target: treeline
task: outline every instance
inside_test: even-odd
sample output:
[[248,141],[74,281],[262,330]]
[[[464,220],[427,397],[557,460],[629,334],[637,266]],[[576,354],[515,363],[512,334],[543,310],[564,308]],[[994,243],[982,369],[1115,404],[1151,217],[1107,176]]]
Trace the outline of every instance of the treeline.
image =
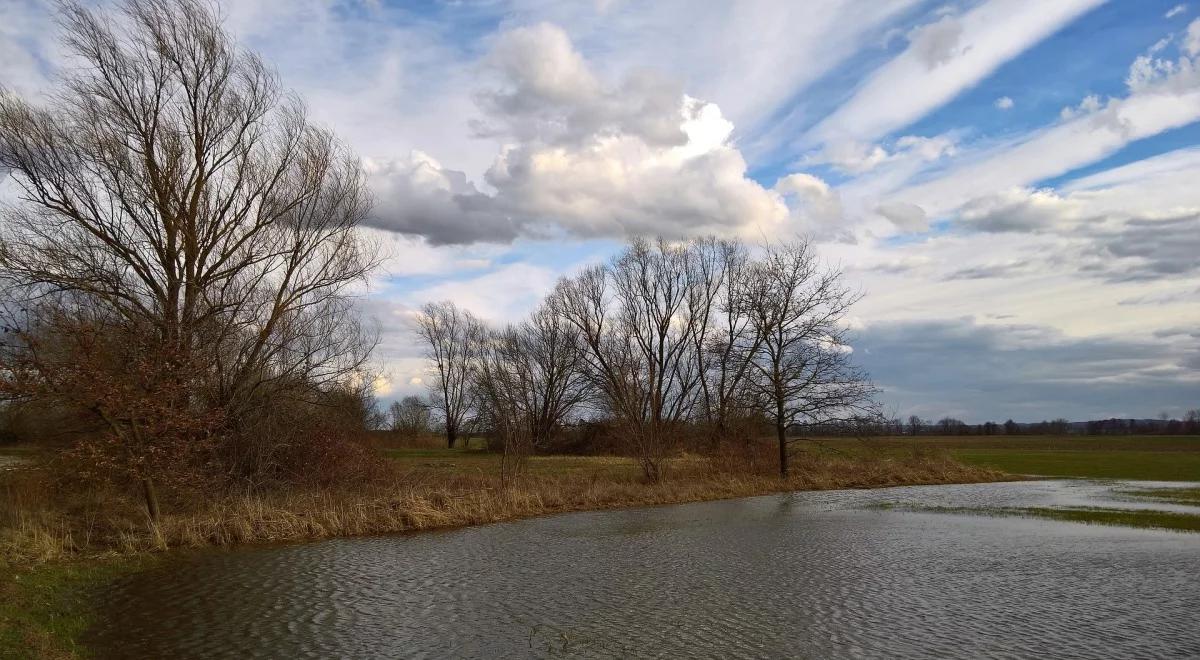
[[1186,411],[1183,420],[1171,418],[1165,414],[1156,419],[1126,419],[1114,418],[1081,422],[1073,422],[1063,418],[1032,423],[1018,423],[1010,419],[1002,423],[989,421],[981,424],[968,424],[955,418],[947,417],[936,420],[924,420],[917,416],[910,416],[907,421],[892,419],[872,429],[857,429],[856,432],[872,431],[882,435],[1116,435],[1147,434],[1183,435],[1200,434],[1200,408]]
[[780,474],[788,474],[788,441],[794,428],[863,423],[880,417],[871,382],[852,360],[844,316],[859,296],[842,284],[840,271],[822,266],[807,242],[775,243],[752,250],[736,241],[705,238],[682,242],[635,240],[609,261],[562,280],[526,321],[495,329],[449,301],[426,304],[416,319],[417,331],[429,350],[431,403],[451,447],[465,432],[486,433],[505,456],[504,465],[518,471],[527,455],[580,441],[580,434],[591,434],[590,441],[614,443],[638,459],[649,481],[661,480],[669,458],[682,450],[703,450],[725,441],[747,441],[769,428],[778,440]]

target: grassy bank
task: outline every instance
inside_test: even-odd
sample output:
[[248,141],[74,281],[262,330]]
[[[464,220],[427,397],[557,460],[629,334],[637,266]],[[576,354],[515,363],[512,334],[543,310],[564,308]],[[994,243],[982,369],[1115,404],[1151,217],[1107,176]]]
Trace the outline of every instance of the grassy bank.
[[0,563],[0,659],[86,657],[87,653],[79,640],[97,613],[96,591],[113,580],[142,569],[155,560],[149,557],[113,557],[42,563]]
[[503,488],[498,480],[498,456],[474,452],[421,450],[393,452],[396,473],[389,483],[332,491],[293,491],[228,495],[166,510],[158,524],[150,524],[137,499],[120,495],[87,496],[50,506],[56,499],[38,480],[9,478],[0,490],[8,510],[0,527],[0,548],[9,560],[50,560],[104,553],[134,554],[179,547],[219,546],[387,533],[477,524],[559,512],[676,503],[765,494],[782,491],[990,481],[1005,478],[999,471],[967,466],[941,455],[857,456],[808,455],[800,458],[790,479],[782,481],[765,470],[746,469],[709,458],[685,457],[674,460],[669,477],[657,484],[643,483],[635,461],[617,457],[538,457],[531,459],[528,474]]

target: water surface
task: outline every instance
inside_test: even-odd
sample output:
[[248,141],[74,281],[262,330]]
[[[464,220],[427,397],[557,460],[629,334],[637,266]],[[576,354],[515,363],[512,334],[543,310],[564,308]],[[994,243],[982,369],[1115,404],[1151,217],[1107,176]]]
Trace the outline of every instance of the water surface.
[[1076,481],[1034,482],[802,493],[665,507],[564,515],[436,533],[332,541],[194,555],[117,583],[106,597],[107,616],[90,635],[101,657],[469,658],[572,657],[874,658],[919,657],[1005,658],[1200,657],[1200,534],[1108,527],[1055,521],[907,511],[906,506],[993,507],[1119,504],[1122,484]]

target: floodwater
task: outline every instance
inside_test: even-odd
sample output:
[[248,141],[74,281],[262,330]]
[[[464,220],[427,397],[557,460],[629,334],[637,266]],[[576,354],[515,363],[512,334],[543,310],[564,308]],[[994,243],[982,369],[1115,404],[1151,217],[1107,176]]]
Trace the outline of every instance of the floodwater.
[[106,617],[90,634],[98,657],[358,658],[654,657],[671,658],[1103,658],[1200,657],[1200,535],[1032,519],[914,511],[908,507],[1122,506],[1117,490],[1131,484],[1079,481],[1032,482],[800,493],[665,507],[560,515],[444,532],[332,541],[191,555],[120,582],[105,596]]

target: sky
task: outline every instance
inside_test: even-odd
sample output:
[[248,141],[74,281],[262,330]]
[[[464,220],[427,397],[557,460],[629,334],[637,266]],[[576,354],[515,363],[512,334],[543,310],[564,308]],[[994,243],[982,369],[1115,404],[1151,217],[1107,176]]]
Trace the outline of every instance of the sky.
[[[738,237],[753,243],[806,236],[864,297],[851,313],[855,356],[878,384],[885,407],[895,415],[984,420],[1179,416],[1200,403],[1200,2],[1145,0],[980,0],[957,2],[910,0],[583,1],[509,0],[399,2],[386,0],[224,0],[219,3],[231,33],[277,68],[285,84],[306,98],[313,120],[331,128],[362,157],[376,201],[367,229],[387,257],[360,302],[381,329],[382,400],[423,392],[427,366],[411,329],[412,312],[425,301],[450,299],[497,325],[521,319],[562,276],[607,258],[631,235]],[[2,0],[0,4],[0,83],[32,98],[46,91],[62,63],[50,5],[42,0]]]

